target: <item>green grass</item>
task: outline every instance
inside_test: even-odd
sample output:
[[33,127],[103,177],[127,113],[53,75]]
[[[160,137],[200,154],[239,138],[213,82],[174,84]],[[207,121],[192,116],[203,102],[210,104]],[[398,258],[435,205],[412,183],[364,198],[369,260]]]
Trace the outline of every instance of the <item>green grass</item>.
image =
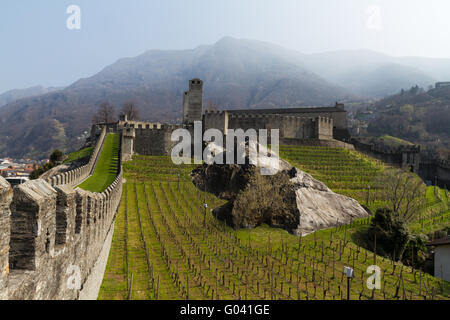
[[438,187],[430,186],[427,187],[426,196],[427,202],[423,210],[419,213],[419,217],[410,224],[410,230],[416,233],[420,233],[427,234],[437,230],[440,230],[450,226],[450,207],[449,200],[446,194],[446,190]]
[[[373,264],[373,254],[352,242],[351,234],[367,226],[370,219],[357,220],[348,226],[319,231],[302,238],[292,235],[281,229],[271,228],[266,225],[253,229],[235,231],[214,218],[208,210],[205,225],[203,203],[205,199],[211,209],[219,206],[225,202],[197,189],[190,180],[189,174],[194,166],[174,166],[169,157],[136,156],[123,166],[127,182],[124,186],[123,200],[116,220],[114,238],[104,279],[98,299],[127,299],[130,292],[130,299],[255,299],[259,300],[270,299],[341,299],[346,289],[346,280],[342,275],[343,266],[354,266],[356,276],[352,282],[351,299],[370,299],[372,294],[365,285],[368,275],[366,271],[368,266]],[[382,269],[382,289],[374,291],[374,299],[446,299],[440,291],[441,285],[440,280],[377,255],[377,265]],[[378,170],[378,165],[363,157],[355,165]],[[357,155],[351,154],[350,159],[356,160]]]
[[[382,191],[375,184],[377,177],[383,174],[385,167],[383,163],[358,152],[340,148],[315,147],[303,146],[280,146],[280,156],[298,168],[310,174],[316,179],[323,182],[332,190],[337,193],[351,197],[366,205],[374,212],[379,208],[387,205],[383,198]],[[370,192],[368,198],[368,186],[370,186]]]
[[[302,146],[280,146],[280,153],[281,157],[300,169],[310,174],[315,178],[323,182],[333,191],[354,198],[362,204],[367,205],[372,212],[376,212],[378,208],[386,207],[390,204],[384,199],[384,195],[379,186],[376,186],[375,182],[378,176],[383,174],[386,166],[381,162],[357,152],[339,148],[314,147]],[[421,211],[416,220],[411,223],[410,227],[413,232],[422,233],[426,233],[441,229],[450,224],[450,214],[448,202],[448,197],[444,189],[436,188],[432,186],[427,188],[426,195],[427,203]],[[367,204],[369,184],[371,186],[369,197],[369,201]]]
[[88,147],[72,153],[68,154],[66,159],[64,162],[64,164],[70,163],[84,158],[90,157],[94,149],[93,147]]
[[395,137],[388,135],[384,135],[378,138],[384,144],[388,146],[394,147],[405,146],[403,145],[410,146],[414,144],[410,142],[400,138]]
[[78,186],[78,187],[87,191],[96,192],[102,193],[116,178],[117,172],[119,144],[119,134],[108,134],[105,139],[105,141],[101,152],[94,172],[91,177]]

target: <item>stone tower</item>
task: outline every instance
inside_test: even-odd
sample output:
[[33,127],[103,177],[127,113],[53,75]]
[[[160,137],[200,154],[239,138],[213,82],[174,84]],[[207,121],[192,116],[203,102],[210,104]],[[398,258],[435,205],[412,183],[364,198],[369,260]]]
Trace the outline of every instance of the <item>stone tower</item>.
[[203,103],[203,81],[197,78],[190,80],[189,85],[189,91],[184,93],[183,106],[183,124],[187,125],[191,124],[195,121],[202,121]]

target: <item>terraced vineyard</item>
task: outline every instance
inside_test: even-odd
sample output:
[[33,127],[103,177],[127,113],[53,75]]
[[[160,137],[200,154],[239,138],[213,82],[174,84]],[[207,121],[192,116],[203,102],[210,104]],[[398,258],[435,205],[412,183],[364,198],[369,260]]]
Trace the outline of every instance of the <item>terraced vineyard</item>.
[[[385,166],[382,162],[364,155],[358,152],[339,148],[313,147],[302,146],[280,146],[280,153],[281,157],[300,169],[311,174],[315,178],[323,182],[333,191],[353,198],[365,205],[374,213],[376,209],[387,206],[387,202],[384,198],[379,186],[377,186],[375,182],[378,176],[383,175]],[[413,231],[425,233],[430,232],[444,227],[450,225],[450,216],[448,191],[433,187],[427,187],[426,202],[420,215],[411,227]]]
[[432,232],[450,226],[450,205],[448,191],[444,189],[436,188],[433,186],[427,187],[427,195],[426,193],[427,202],[425,206],[421,212],[418,218],[410,224],[410,229],[415,232],[425,233],[424,234]]
[[293,165],[310,174],[316,179],[325,183],[333,191],[353,198],[357,200],[362,204],[366,204],[369,198],[368,207],[373,211],[385,205],[385,203],[375,183],[377,176],[382,175],[385,167],[382,162],[366,156],[361,153],[340,148],[312,147],[304,146],[280,146],[280,156],[288,161]]
[[[134,160],[124,165],[126,182],[122,201],[116,221],[114,237],[107,268],[99,299],[343,299],[346,295],[346,280],[341,272],[345,265],[354,267],[356,273],[351,286],[351,299],[440,299],[445,298],[441,292],[443,285],[439,280],[421,272],[372,254],[350,241],[350,234],[368,223],[369,219],[357,220],[350,226],[320,231],[301,238],[289,234],[283,230],[262,226],[255,229],[234,231],[215,219],[202,205],[205,201],[211,209],[224,203],[211,195],[200,191],[191,183],[189,175],[194,166],[174,166],[168,157],[153,157],[135,156]],[[368,266],[374,264],[375,259],[382,272],[381,290],[369,290],[366,285]],[[364,159],[353,164],[366,166]],[[342,190],[354,190],[344,185]]]

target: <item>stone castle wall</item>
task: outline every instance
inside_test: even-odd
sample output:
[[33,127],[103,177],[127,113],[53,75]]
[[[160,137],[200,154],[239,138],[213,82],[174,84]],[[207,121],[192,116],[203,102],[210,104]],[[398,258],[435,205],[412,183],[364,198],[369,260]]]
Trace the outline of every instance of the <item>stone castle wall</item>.
[[100,134],[93,152],[90,159],[89,163],[83,166],[70,171],[64,172],[57,175],[51,177],[46,180],[51,186],[64,185],[74,186],[78,185],[86,179],[92,174],[99,156],[100,150],[101,150],[105,140],[107,131],[106,132],[106,127],[103,127]]
[[354,145],[355,149],[370,156],[390,164],[412,172],[419,173],[420,159],[420,146],[415,145],[394,147],[364,143],[353,138],[350,142]]
[[[203,116],[203,82],[199,79],[191,79],[189,83],[189,91],[185,92],[183,98],[183,123],[179,125],[172,125],[135,121],[128,121],[126,115],[121,116],[120,120],[117,124],[116,130],[122,133],[122,142],[123,148],[122,161],[130,160],[133,154],[150,155],[170,155],[173,147],[178,143],[170,141],[173,131],[180,128],[188,129],[192,137],[194,121],[202,121],[204,131],[211,129],[217,129],[227,136],[230,129],[241,129],[245,130],[252,129],[267,129],[270,137],[270,129],[279,129],[280,139],[296,144],[301,144],[300,140],[307,142],[312,140],[333,141],[339,136],[339,140],[347,141],[347,121],[346,112],[343,105],[337,103],[335,107],[307,108],[263,109],[216,111],[206,110]],[[345,143],[343,147],[349,147]]]
[[429,159],[420,162],[419,176],[426,181],[428,181],[432,184],[437,183],[440,187],[450,189],[450,161],[441,160],[435,159]]
[[170,125],[164,124],[158,129],[154,129],[140,128],[134,129],[135,134],[134,147],[134,153],[144,155],[163,155],[170,156],[172,148],[178,143],[171,141],[172,132],[181,127],[181,125]]
[[[91,193],[71,186],[80,176],[76,174],[67,174],[61,179],[51,180],[55,185],[39,178],[13,188],[0,176],[0,299],[28,300],[77,299],[84,297],[95,297],[100,285],[98,278],[102,268],[97,267],[100,253],[104,256],[106,244],[110,239],[116,213],[121,200],[123,175],[120,163],[118,173],[114,182],[103,193]],[[102,146],[93,153],[92,159],[96,158]],[[98,143],[102,145],[103,136]],[[96,160],[92,160],[94,168]]]
[[137,126],[132,126],[128,123],[123,124],[119,124],[119,129],[122,134],[122,160],[126,161],[130,160],[133,154],[150,155],[170,155],[172,148],[178,143],[171,141],[172,132],[182,127],[182,125],[176,125],[162,124],[154,125],[149,123]]
[[204,118],[204,124],[205,130],[213,128],[217,128],[226,134],[229,129],[241,129],[245,130],[252,129],[280,129],[280,138],[295,139],[318,139],[329,140],[333,139],[333,119],[324,117],[302,117],[293,115],[289,115],[241,113],[235,114],[226,111],[218,112],[213,111],[211,112],[206,112]]

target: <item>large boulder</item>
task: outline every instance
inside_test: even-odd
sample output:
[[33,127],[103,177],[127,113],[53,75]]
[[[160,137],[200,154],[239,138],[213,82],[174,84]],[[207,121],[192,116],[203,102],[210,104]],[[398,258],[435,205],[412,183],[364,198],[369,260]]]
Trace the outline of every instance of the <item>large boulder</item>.
[[304,235],[320,229],[330,228],[340,224],[350,223],[354,219],[366,217],[370,214],[354,199],[332,192],[327,186],[310,175],[290,165],[286,162],[280,159],[280,170],[277,174],[265,176],[260,174],[260,169],[252,165],[209,165],[205,164],[195,169],[192,174],[194,184],[200,189],[213,193],[219,197],[228,201],[224,206],[213,209],[213,215],[217,218],[226,222],[234,228],[253,228],[265,223],[271,226],[285,229],[293,234]]
[[295,168],[295,176],[290,180],[294,186],[296,197],[297,207],[301,215],[299,225],[295,233],[300,234],[306,234],[321,229],[333,227],[342,224],[349,224],[352,220],[369,216],[369,214],[355,199],[332,192],[325,184],[313,178],[308,174]]

